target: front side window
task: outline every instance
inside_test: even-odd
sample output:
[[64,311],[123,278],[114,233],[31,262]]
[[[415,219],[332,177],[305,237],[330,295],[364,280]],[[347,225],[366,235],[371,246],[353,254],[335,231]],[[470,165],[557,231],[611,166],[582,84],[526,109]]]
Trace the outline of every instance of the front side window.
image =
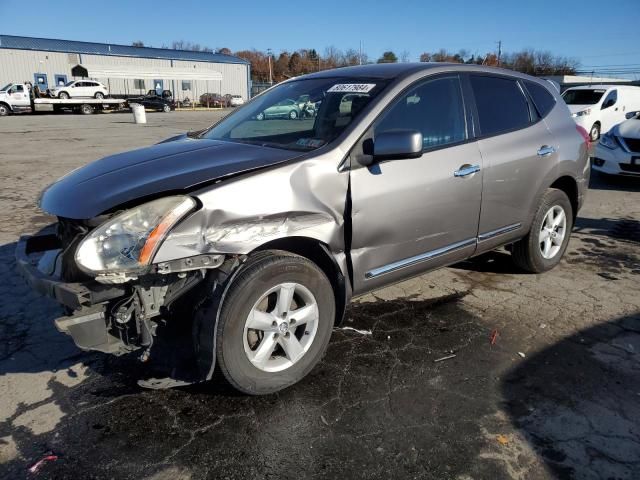
[[12,93],[21,92],[25,91],[23,85],[14,85],[11,90]]
[[604,101],[602,105],[601,109],[605,109],[610,107],[616,104],[617,100],[617,90],[612,90],[607,96]]
[[605,93],[605,89],[576,89],[574,90],[568,90],[563,93],[562,97],[567,105],[593,105],[597,104]]
[[531,121],[528,102],[516,80],[500,77],[471,75],[470,78],[478,113],[480,128],[480,132],[482,136],[494,135],[526,127]]
[[429,80],[412,88],[398,100],[377,124],[374,128],[374,135],[393,130],[413,130],[423,133],[423,148],[428,149],[467,140],[467,132],[465,114],[461,86],[459,78],[455,76]]
[[[335,78],[303,79],[286,82],[266,91],[233,113],[204,133],[201,138],[205,138],[251,144],[302,151],[310,151],[321,147],[333,141],[359,116],[361,112],[387,85],[389,81],[380,79],[346,78]],[[347,109],[342,104],[342,99],[348,95],[357,95],[357,101],[353,99]]]

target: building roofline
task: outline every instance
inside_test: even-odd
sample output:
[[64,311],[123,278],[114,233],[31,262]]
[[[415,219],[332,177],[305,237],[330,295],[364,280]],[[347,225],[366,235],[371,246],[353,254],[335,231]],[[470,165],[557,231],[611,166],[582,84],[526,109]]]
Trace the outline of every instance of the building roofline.
[[183,61],[192,61],[214,63],[248,64],[248,61],[239,57],[226,54],[152,47],[140,47],[111,43],[90,42],[60,39],[56,39],[37,37],[30,37],[0,34],[0,49],[6,49],[55,52],[62,53],[74,53],[126,57],[160,59]]

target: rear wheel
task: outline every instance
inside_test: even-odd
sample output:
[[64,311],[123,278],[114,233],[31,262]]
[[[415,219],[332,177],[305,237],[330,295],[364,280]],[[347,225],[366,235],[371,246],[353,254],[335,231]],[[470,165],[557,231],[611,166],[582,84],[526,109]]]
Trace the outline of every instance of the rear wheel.
[[165,113],[169,113],[171,112],[171,108],[170,105],[165,104],[162,109],[163,112]]
[[272,393],[293,385],[307,375],[323,356],[329,341],[335,317],[335,303],[332,286],[323,271],[306,258],[279,251],[273,251],[268,254],[260,253],[255,260],[249,259],[247,264],[230,286],[221,309],[216,336],[216,348],[218,364],[227,380],[236,388],[242,392],[255,395]]
[[512,250],[512,254],[515,264],[527,272],[540,273],[551,269],[559,263],[567,247],[573,225],[573,215],[572,206],[567,196],[563,191],[556,189],[547,189],[537,210],[530,230],[526,237],[515,243]]
[[97,99],[104,99],[104,94],[101,92],[96,92],[94,96]]
[[81,104],[80,111],[81,113],[86,115],[94,113],[95,110],[93,106],[89,104],[83,104],[82,106]]
[[596,142],[599,138],[600,137],[601,129],[600,124],[596,123],[594,123],[594,124],[591,128],[589,135],[592,142]]
[[69,99],[70,97],[68,93],[66,92],[60,92],[59,94],[59,98],[62,99]]

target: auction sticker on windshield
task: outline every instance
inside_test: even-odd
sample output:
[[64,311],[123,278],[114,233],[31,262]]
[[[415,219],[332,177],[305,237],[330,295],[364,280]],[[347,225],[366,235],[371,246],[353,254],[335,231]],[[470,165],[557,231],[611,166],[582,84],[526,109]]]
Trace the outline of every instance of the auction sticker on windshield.
[[377,84],[336,84],[326,91],[329,93],[369,93]]

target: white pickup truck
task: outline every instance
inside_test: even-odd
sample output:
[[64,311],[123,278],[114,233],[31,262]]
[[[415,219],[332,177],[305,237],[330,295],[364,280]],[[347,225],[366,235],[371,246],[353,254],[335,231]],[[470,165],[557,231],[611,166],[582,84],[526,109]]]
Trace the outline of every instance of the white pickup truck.
[[0,116],[5,116],[12,113],[23,112],[52,112],[62,110],[69,110],[85,114],[90,114],[99,110],[124,108],[126,104],[123,99],[103,98],[70,98],[66,99],[52,98],[34,98],[32,94],[32,90],[29,85],[20,83],[10,83],[0,89]]

